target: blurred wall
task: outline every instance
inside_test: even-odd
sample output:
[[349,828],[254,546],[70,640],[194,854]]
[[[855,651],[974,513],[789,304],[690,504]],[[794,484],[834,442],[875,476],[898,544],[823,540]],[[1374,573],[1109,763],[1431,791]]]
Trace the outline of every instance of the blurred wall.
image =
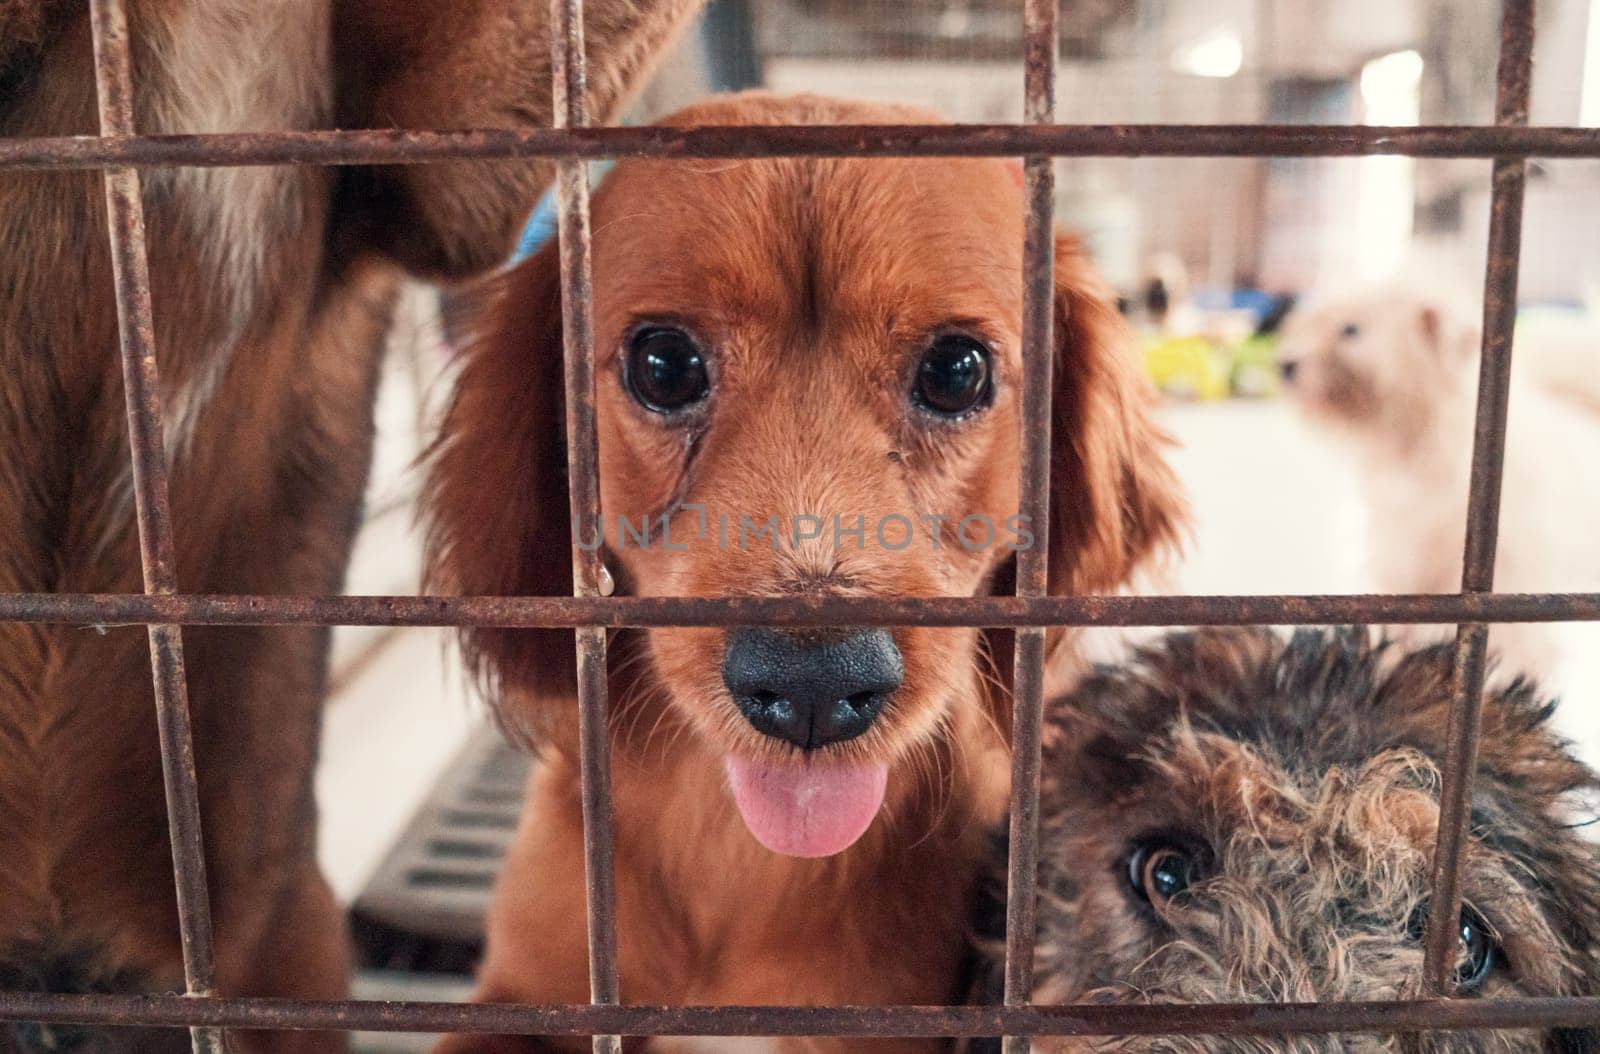
[[[1483,123],[1492,119],[1500,0],[1082,0],[1064,5],[1059,107],[1061,121],[1090,123],[1347,123],[1364,119],[1357,83],[1363,63],[1395,51],[1414,50],[1422,57],[1420,120],[1426,123]],[[1021,116],[1020,5],[1013,0],[714,0],[702,31],[686,38],[629,118],[651,120],[706,93],[758,83],[778,91],[811,91],[923,104],[961,122],[1016,121]],[[1159,255],[1181,259],[1195,287],[1251,285],[1286,291],[1342,279],[1366,253],[1353,215],[1359,206],[1363,173],[1360,159],[1065,159],[1058,163],[1059,214],[1084,234],[1107,276],[1126,291],[1137,287]],[[1600,169],[1593,165],[1541,166],[1529,192],[1529,258],[1523,288],[1531,300],[1575,301],[1600,280]],[[1454,275],[1460,284],[1479,284],[1487,217],[1487,161],[1420,160],[1414,164],[1414,236],[1394,264]],[[1576,123],[1579,112],[1591,0],[1540,0],[1533,108],[1535,123]],[[1191,71],[1198,48],[1211,62],[1210,76]]]

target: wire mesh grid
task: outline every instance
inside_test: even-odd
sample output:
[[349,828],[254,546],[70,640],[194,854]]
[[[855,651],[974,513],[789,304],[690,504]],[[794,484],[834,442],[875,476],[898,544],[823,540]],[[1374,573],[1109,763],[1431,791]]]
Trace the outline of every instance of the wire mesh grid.
[[[90,0],[101,136],[0,140],[0,169],[104,169],[145,594],[0,594],[0,621],[148,626],[187,988],[185,995],[121,996],[0,993],[0,1020],[191,1028],[196,1054],[220,1051],[225,1028],[451,1032],[591,1036],[598,1051],[619,1051],[622,1035],[1006,1036],[1009,1051],[1026,1051],[1030,1036],[1337,1032],[1600,1026],[1600,997],[1451,999],[1445,983],[1454,962],[1460,870],[1478,742],[1488,622],[1600,620],[1600,594],[1497,594],[1492,592],[1527,159],[1600,156],[1600,129],[1527,127],[1535,0],[1507,0],[1503,7],[1495,125],[1480,127],[1056,125],[1057,0],[1024,0],[1026,115],[1022,125],[591,129],[586,121],[582,0],[551,0],[554,128],[515,131],[348,131],[141,137],[134,128],[130,50],[124,0]],[[139,172],[151,166],[405,164],[451,159],[555,158],[558,168],[570,499],[573,515],[593,519],[599,512],[586,160],[599,157],[1022,156],[1026,164],[1025,292],[1022,513],[1047,524],[1053,199],[1053,156],[1353,156],[1367,154],[1491,159],[1493,174],[1483,342],[1461,591],[1447,595],[1049,597],[1043,544],[1021,552],[1014,598],[688,598],[600,597],[598,557],[575,548],[573,597],[200,596],[177,593]],[[1324,1004],[1030,1006],[1045,627],[1302,624],[1344,622],[1457,623],[1451,722],[1431,883],[1436,904],[1425,938],[1424,998],[1410,1001]],[[607,628],[673,626],[841,624],[1011,627],[1017,631],[1005,1005],[925,1007],[623,1006],[617,973],[605,668]],[[213,945],[180,626],[201,625],[555,626],[576,629],[592,1003],[555,1006],[248,999],[213,992]]]

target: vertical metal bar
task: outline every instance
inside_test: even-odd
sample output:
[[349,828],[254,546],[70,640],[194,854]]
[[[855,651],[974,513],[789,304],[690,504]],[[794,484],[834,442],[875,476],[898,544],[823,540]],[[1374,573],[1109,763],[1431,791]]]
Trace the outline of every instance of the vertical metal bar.
[[[1526,160],[1495,160],[1485,287],[1483,337],[1462,578],[1462,593],[1491,592],[1496,551],[1520,255]],[[1449,991],[1459,951],[1460,868],[1467,832],[1480,731],[1488,629],[1482,622],[1458,626],[1453,681],[1453,700],[1441,796],[1440,821],[1432,871],[1432,908],[1425,940],[1424,984],[1428,992],[1441,995]],[[1523,126],[1528,120],[1535,21],[1535,0],[1507,0],[1503,6],[1495,123],[1502,126]]]
[[[574,526],[573,568],[575,596],[599,596],[602,571],[600,549],[586,553],[577,543],[582,531],[597,529],[600,522],[599,462],[595,402],[588,173],[585,161],[565,157],[558,162],[558,200],[570,505]],[[608,700],[606,631],[590,626],[577,630],[577,674],[591,1003],[614,1006],[620,999],[616,958],[615,895],[612,836],[612,797],[607,719]],[[578,128],[586,124],[586,78],[582,0],[551,0],[553,105],[554,126]],[[592,1043],[595,1054],[621,1054],[620,1036],[595,1035]]]
[[[176,594],[176,550],[171,521],[140,176],[134,168],[107,169],[104,179],[143,578],[146,594]],[[213,939],[181,629],[167,623],[148,627],[164,784],[187,994],[200,996],[213,994]],[[130,45],[124,0],[91,0],[90,8],[101,135],[128,136],[135,134]],[[195,1054],[221,1052],[222,1032],[213,1028],[193,1028],[190,1033]]]
[[[1017,554],[1017,595],[1044,596],[1048,583],[1054,288],[1054,182],[1052,158],[1030,155],[1024,162],[1026,208],[1024,254],[1024,297],[1020,509],[1035,536],[1033,545]],[[1004,999],[1008,1006],[1031,1001],[1034,959],[1045,630],[1025,627],[1016,632],[1013,670],[1013,725]],[[1058,43],[1056,0],[1025,0],[1025,121],[1030,124],[1053,124]],[[1008,1054],[1024,1054],[1032,1048],[1029,1036],[1010,1036],[1003,1043]]]

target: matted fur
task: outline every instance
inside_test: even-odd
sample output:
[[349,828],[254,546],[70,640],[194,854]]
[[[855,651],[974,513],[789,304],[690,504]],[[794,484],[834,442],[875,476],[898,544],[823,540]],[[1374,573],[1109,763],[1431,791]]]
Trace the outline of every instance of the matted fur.
[[[1419,996],[1422,951],[1414,920],[1428,898],[1453,656],[1443,644],[1407,653],[1371,643],[1364,628],[1298,631],[1288,642],[1267,630],[1220,629],[1174,634],[1140,649],[1127,665],[1101,669],[1049,710],[1041,795],[1041,868],[1035,1000],[1041,1002],[1234,1002],[1392,1000]],[[1600,855],[1570,824],[1573,811],[1600,783],[1546,727],[1551,708],[1531,681],[1519,679],[1485,697],[1482,743],[1462,879],[1464,899],[1488,921],[1501,954],[1479,995],[1593,995],[1600,990]],[[1396,1036],[1076,1039],[1038,1045],[1053,1050],[1092,1048],[1168,1052],[1366,1050],[1592,1050],[1596,1039],[1589,1032],[1555,1031]],[[1153,837],[1190,846],[1200,868],[1188,890],[1158,907],[1136,895],[1127,870],[1133,849]]]
[[[338,593],[369,467],[376,363],[401,270],[460,277],[498,263],[551,171],[549,164],[461,164],[382,168],[149,169],[143,174],[157,348],[163,385],[179,588],[190,593]],[[0,988],[168,991],[184,987],[145,630],[0,624]],[[480,0],[443,4],[381,0],[129,0],[137,129],[145,133],[211,133],[355,127],[529,126],[548,123],[550,64],[545,0]],[[98,172],[2,172],[0,185],[0,592],[140,592],[140,573],[102,184]],[[336,997],[346,992],[348,967],[341,912],[316,869],[312,782],[326,665],[327,631],[305,628],[195,628],[184,632],[221,992],[230,995]],[[88,5],[80,0],[0,0],[0,137],[94,134],[97,130]],[[588,22],[593,113],[611,116],[667,39],[699,7],[695,0],[590,0]],[[339,1048],[338,1034],[235,1033],[239,1048]],[[89,1042],[84,1031],[2,1030],[0,1051]]]
[[[654,518],[684,501],[737,517],[986,513],[998,525],[1017,510],[1023,207],[1017,180],[1000,160],[623,161],[594,196],[595,323],[602,502],[608,520]],[[942,1003],[955,995],[963,944],[960,919],[984,850],[984,830],[1003,806],[1010,638],[965,629],[897,628],[906,682],[868,734],[818,753],[817,765],[852,756],[891,764],[887,807],[859,843],[829,860],[799,860],[762,850],[738,819],[721,770],[725,756],[795,760],[745,721],[721,684],[722,630],[677,628],[614,634],[612,677],[616,854],[622,998],[637,1003]],[[548,248],[493,289],[487,335],[469,350],[432,470],[433,566],[438,582],[466,594],[564,594],[571,590],[570,534],[562,442],[560,313],[555,249]],[[1057,270],[1058,349],[1051,541],[1052,588],[1061,591],[1113,590],[1172,541],[1184,512],[1122,324],[1074,242],[1060,239]],[[545,1002],[588,998],[571,631],[468,631],[468,653],[494,679],[501,721],[542,748],[525,817],[496,893],[479,999]],[[1008,587],[1011,554],[1001,546],[971,552],[950,535],[920,534],[907,550],[822,543],[727,549],[691,530],[695,512],[675,512],[673,532],[685,551],[619,545],[606,555],[620,592],[641,595],[974,595]],[[665,317],[692,328],[708,343],[716,386],[705,420],[685,431],[665,427],[629,399],[619,373],[628,328]],[[958,423],[929,427],[909,411],[910,370],[931,335],[953,325],[981,332],[993,346],[999,378],[992,407]],[[674,125],[876,123],[932,120],[924,110],[751,93],[707,102],[675,116]],[[858,1049],[867,1043],[792,1041],[783,1049]],[[487,1041],[459,1036],[450,1049],[481,1049]],[[926,1043],[883,1043],[881,1049],[922,1049]]]

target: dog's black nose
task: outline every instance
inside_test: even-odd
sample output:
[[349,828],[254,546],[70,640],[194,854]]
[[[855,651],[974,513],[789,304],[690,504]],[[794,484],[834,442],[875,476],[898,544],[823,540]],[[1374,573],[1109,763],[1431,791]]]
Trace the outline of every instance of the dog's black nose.
[[858,737],[870,727],[903,679],[903,659],[889,631],[879,629],[855,631],[845,635],[800,635],[763,628],[730,630],[723,660],[723,676],[726,687],[751,725],[761,732],[809,750]]
[[1278,367],[1281,378],[1285,381],[1293,381],[1299,365],[1298,360],[1283,360],[1279,362]]

